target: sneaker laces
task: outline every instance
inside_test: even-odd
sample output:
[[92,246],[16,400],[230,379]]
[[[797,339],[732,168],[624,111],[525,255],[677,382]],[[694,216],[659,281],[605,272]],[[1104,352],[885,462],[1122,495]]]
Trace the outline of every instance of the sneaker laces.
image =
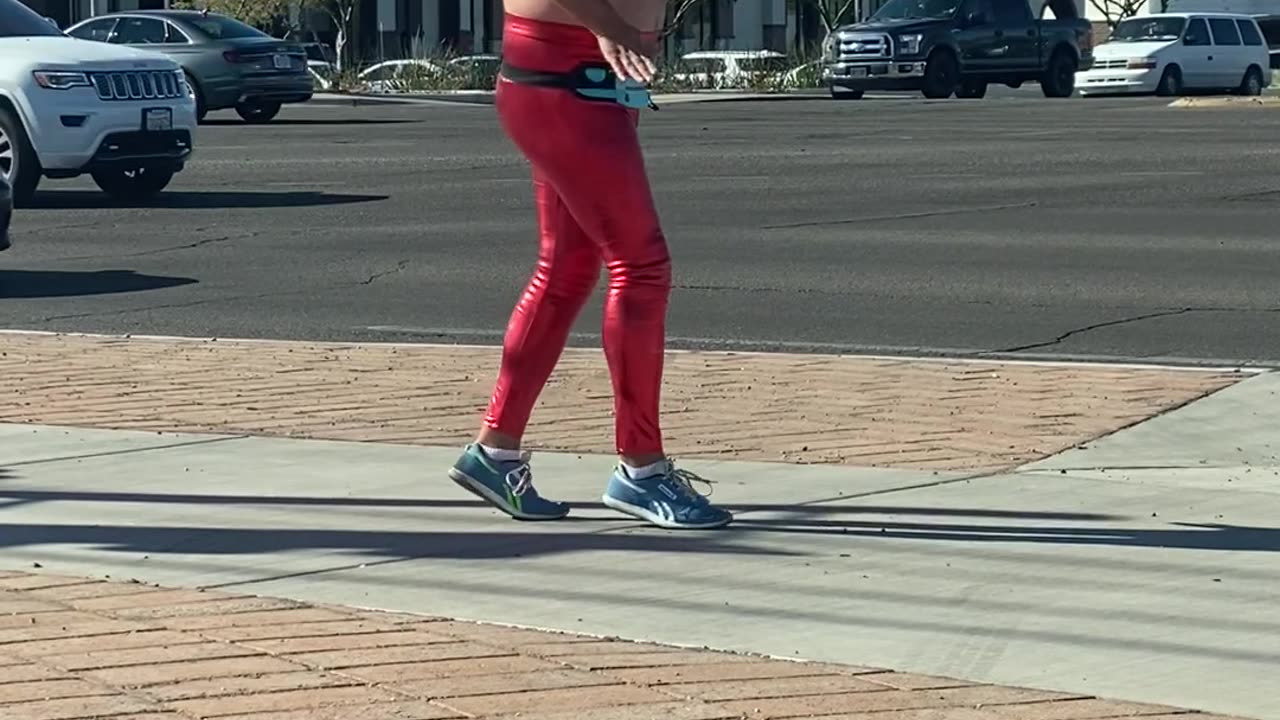
[[[669,476],[675,485],[695,500],[711,496],[714,491],[714,482],[702,477],[692,471],[672,467]],[[693,483],[700,483],[708,487],[708,492],[703,496],[693,487]]]
[[530,461],[530,453],[526,452],[521,455],[519,465],[506,473],[504,479],[514,496],[522,496],[532,488],[533,476]]

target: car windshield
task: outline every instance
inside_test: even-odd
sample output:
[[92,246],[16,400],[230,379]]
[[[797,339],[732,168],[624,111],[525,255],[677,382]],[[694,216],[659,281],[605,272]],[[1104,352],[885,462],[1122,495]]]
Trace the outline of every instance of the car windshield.
[[269,35],[246,24],[228,17],[212,14],[202,16],[189,20],[192,24],[212,39],[229,39],[270,37]]
[[871,20],[888,20],[949,18],[954,15],[960,4],[960,0],[891,0],[871,16]]
[[1182,34],[1187,22],[1185,18],[1164,17],[1160,18],[1128,19],[1118,24],[1110,37],[1110,41],[1117,42],[1165,41],[1177,40]]
[[43,17],[16,0],[0,0],[0,37],[60,36],[65,34],[61,30]]

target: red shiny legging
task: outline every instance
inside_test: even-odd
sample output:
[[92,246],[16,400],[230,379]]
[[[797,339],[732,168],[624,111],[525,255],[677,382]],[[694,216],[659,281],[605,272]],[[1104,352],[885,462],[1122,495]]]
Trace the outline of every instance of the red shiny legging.
[[[513,312],[506,333],[500,373],[484,420],[487,427],[517,439],[523,434],[535,402],[562,353],[572,325],[598,281],[602,265],[607,268],[609,280],[604,316],[603,343],[614,390],[616,447],[619,454],[630,457],[663,453],[659,408],[665,344],[665,322],[671,278],[669,253],[652,197],[637,133],[638,112],[616,104],[582,99],[569,90],[519,84],[499,78],[495,103],[503,129],[532,164],[540,238],[538,266]],[[564,73],[587,61],[603,62],[594,35],[582,27],[506,15],[502,47],[505,61],[521,69]]]

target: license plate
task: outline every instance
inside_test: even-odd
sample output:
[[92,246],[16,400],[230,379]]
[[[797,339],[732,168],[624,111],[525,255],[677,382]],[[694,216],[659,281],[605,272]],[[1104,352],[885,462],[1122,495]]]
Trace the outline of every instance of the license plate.
[[856,67],[852,68],[849,68],[848,75],[851,77],[865,77],[868,73],[868,69],[864,67]]
[[160,132],[172,130],[173,125],[172,120],[172,110],[169,108],[151,108],[143,110],[143,127],[145,131],[152,132]]
[[291,59],[286,55],[278,55],[273,55],[273,61],[275,69],[283,70],[290,69],[292,65]]

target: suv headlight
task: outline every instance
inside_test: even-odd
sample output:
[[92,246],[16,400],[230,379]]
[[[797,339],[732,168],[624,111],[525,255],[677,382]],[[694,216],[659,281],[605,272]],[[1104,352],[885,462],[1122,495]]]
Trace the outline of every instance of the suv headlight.
[[42,87],[49,89],[64,90],[79,87],[90,87],[90,81],[85,73],[73,71],[52,71],[36,70],[33,74],[36,83]]
[[835,58],[835,50],[837,43],[837,38],[834,33],[828,35],[823,44],[823,57],[829,60]]
[[1152,57],[1145,57],[1143,58],[1133,58],[1128,60],[1127,65],[1127,69],[1135,70],[1148,69],[1156,69],[1158,65],[1157,59]]
[[899,49],[903,55],[915,55],[920,53],[921,46],[924,38],[923,34],[915,33],[917,34],[906,34],[898,36]]

